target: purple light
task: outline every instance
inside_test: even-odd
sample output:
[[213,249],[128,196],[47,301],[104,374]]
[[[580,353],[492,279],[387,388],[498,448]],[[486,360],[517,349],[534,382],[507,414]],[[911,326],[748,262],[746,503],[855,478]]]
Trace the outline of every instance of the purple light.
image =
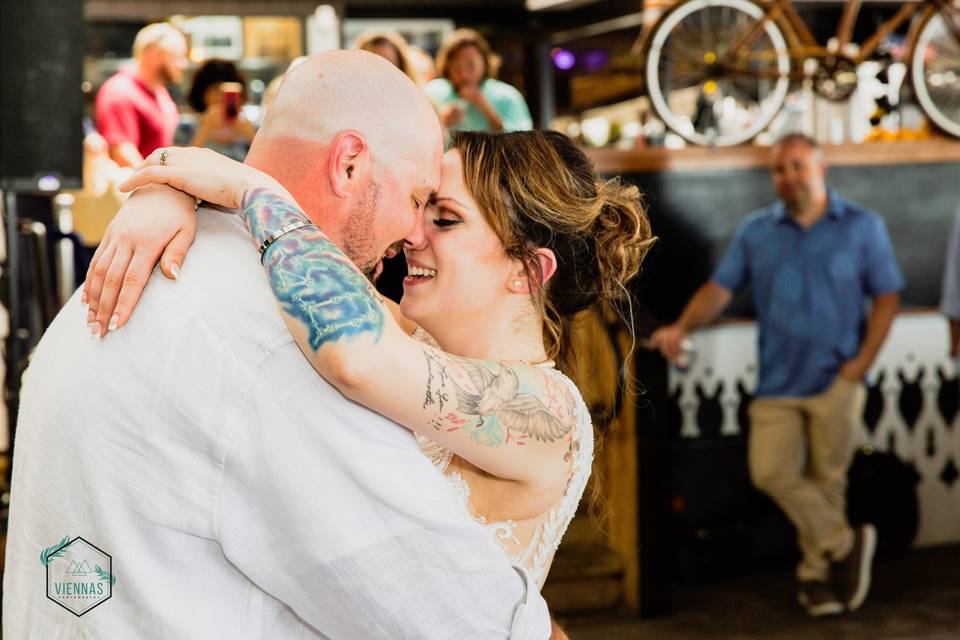
[[609,55],[606,51],[600,50],[593,50],[586,53],[583,59],[584,67],[589,71],[593,72],[598,71],[606,65],[609,59]]
[[558,69],[566,71],[572,69],[576,63],[576,59],[573,53],[567,50],[559,48],[557,48],[552,51],[552,59],[554,64]]

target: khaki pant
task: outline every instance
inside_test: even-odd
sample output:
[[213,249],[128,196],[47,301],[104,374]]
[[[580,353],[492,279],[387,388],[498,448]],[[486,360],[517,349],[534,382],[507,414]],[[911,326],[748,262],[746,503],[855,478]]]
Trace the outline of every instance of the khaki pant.
[[750,406],[749,469],[753,483],[781,507],[796,527],[803,557],[797,569],[799,580],[825,580],[828,576],[830,560],[839,560],[847,555],[853,544],[853,533],[846,518],[846,480],[861,422],[866,393],[863,385],[838,376],[826,392],[806,397],[768,397],[755,399]]

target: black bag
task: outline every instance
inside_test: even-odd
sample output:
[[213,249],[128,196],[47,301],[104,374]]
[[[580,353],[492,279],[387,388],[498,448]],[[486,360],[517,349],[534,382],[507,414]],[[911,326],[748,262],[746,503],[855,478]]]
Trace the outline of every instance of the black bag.
[[870,522],[876,526],[878,534],[878,553],[886,554],[904,551],[910,548],[916,536],[919,524],[919,513],[917,487],[920,478],[914,466],[903,461],[893,453],[877,451],[870,447],[864,447],[857,452],[848,475],[847,504],[848,519],[852,525]]

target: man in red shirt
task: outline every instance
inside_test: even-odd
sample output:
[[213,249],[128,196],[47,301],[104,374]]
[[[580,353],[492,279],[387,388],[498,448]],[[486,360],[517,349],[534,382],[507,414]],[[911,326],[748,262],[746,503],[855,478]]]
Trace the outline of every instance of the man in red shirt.
[[156,148],[171,145],[179,117],[178,110],[165,85],[180,83],[186,62],[187,44],[183,35],[168,23],[156,23],[144,27],[136,36],[133,49],[135,61],[133,65],[123,68],[104,83],[98,93],[96,103],[96,119],[98,129],[109,145],[110,157],[121,166],[135,167]]

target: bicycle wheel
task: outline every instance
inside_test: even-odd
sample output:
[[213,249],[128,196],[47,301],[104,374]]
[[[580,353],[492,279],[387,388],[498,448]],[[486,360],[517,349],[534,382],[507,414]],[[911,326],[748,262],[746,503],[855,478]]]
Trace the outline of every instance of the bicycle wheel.
[[[953,136],[960,137],[960,43],[941,13],[937,12],[930,15],[918,32],[910,61],[912,83],[919,103],[926,114],[940,129]],[[953,18],[960,26],[960,16],[953,14]]]
[[680,4],[664,16],[651,35],[646,58],[646,76],[648,91],[654,109],[668,127],[692,143],[703,145],[730,146],[748,141],[764,129],[781,109],[789,86],[790,59],[786,42],[780,28],[769,20],[750,42],[739,49],[736,44],[764,15],[764,9],[747,0],[691,0]]

